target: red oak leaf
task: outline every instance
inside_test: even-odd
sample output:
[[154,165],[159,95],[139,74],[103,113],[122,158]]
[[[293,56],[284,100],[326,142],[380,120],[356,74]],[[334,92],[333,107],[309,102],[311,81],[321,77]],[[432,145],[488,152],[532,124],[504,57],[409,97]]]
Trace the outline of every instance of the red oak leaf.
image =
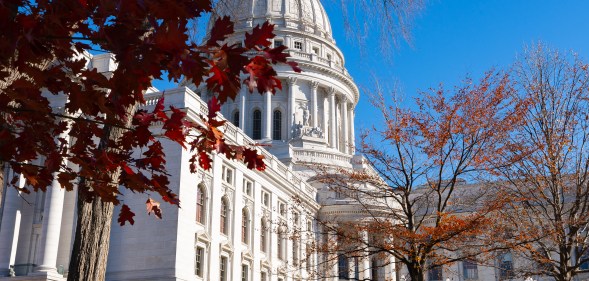
[[209,156],[205,151],[200,151],[199,154],[199,165],[205,170],[209,170],[212,166],[212,161]]
[[146,200],[146,208],[149,216],[153,211],[154,214],[157,218],[162,219],[162,214],[160,206],[160,203],[156,201],[151,198],[148,198],[147,202]]
[[225,40],[226,37],[234,32],[234,24],[227,15],[225,17],[217,19],[214,24],[210,32],[210,36],[206,43],[206,45],[213,47],[217,47],[220,45],[216,42]]
[[207,104],[208,106],[208,116],[209,120],[214,118],[217,116],[217,112],[219,112],[221,108],[221,104],[219,102],[216,97],[213,96],[208,102]]
[[268,61],[264,58],[260,56],[255,56],[251,61],[246,67],[246,70],[250,75],[248,79],[244,80],[244,84],[246,84],[251,92],[253,92],[253,88],[257,88],[258,92],[261,93],[270,92],[275,93],[277,88],[282,89],[280,80],[276,78],[277,73],[270,65]]
[[271,45],[270,39],[276,35],[273,33],[274,25],[269,23],[270,22],[266,22],[260,27],[259,25],[253,28],[252,33],[246,33],[244,42],[246,48],[251,49],[257,46],[267,47]]
[[249,170],[250,169],[254,169],[254,168],[260,171],[261,171],[265,170],[266,166],[263,160],[264,160],[265,157],[263,155],[259,155],[257,151],[252,149],[246,148],[243,152],[243,160],[246,164]]
[[287,62],[287,58],[291,56],[289,54],[284,52],[287,48],[285,45],[284,45],[274,48],[268,48],[264,49],[263,54],[265,58],[270,60],[275,64],[278,62],[286,63]]
[[120,211],[118,221],[121,226],[126,225],[124,224],[128,221],[132,226],[134,224],[134,220],[133,218],[135,215],[126,204],[123,204]]

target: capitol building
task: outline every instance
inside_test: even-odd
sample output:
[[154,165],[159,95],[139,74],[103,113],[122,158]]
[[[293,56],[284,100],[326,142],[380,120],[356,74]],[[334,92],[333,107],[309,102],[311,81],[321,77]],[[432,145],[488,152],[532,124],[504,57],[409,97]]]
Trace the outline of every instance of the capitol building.
[[[249,93],[243,88],[239,97],[224,104],[222,114],[229,121],[224,129],[225,136],[232,143],[243,145],[263,144],[259,150],[265,157],[267,168],[264,172],[250,170],[240,162],[226,160],[223,155],[214,155],[212,170],[190,173],[189,164],[190,153],[174,143],[164,141],[171,190],[179,195],[182,207],[162,206],[163,220],[158,220],[138,211],[145,208],[146,194],[132,194],[123,189],[122,201],[138,213],[133,226],[119,226],[115,219],[113,223],[107,269],[107,280],[257,280],[261,281],[336,280],[354,278],[365,280],[395,280],[395,269],[390,260],[364,259],[348,259],[344,255],[316,253],[317,244],[332,238],[327,224],[320,218],[328,218],[330,223],[362,220],[361,209],[319,181],[315,167],[327,167],[331,169],[370,169],[354,151],[354,109],[359,99],[359,90],[346,69],[344,56],[336,45],[328,17],[319,0],[245,0],[219,3],[218,14],[231,16],[236,22],[236,32],[226,41],[239,44],[247,31],[267,20],[276,25],[273,47],[284,45],[303,71],[295,74],[289,66],[281,65],[275,67],[284,89],[275,93]],[[65,192],[57,184],[44,193],[21,194],[13,188],[4,186],[0,226],[0,280],[65,280],[74,236],[76,216],[76,192]],[[204,87],[185,81],[178,88],[165,91],[165,103],[186,110],[189,120],[202,123],[198,116],[207,114],[206,102],[211,96]],[[87,55],[88,66],[106,74],[114,70],[116,64],[111,54]],[[162,93],[154,89],[146,95],[145,110],[152,108]],[[4,178],[12,178],[12,171],[8,170]]]

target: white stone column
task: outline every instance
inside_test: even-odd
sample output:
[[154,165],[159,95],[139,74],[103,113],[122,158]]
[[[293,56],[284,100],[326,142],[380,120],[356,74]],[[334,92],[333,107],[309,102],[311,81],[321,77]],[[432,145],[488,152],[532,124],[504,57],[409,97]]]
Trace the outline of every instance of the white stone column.
[[[231,265],[231,270],[232,274],[228,276],[228,280],[241,280],[241,269],[242,265],[245,260],[242,260],[242,213],[244,205],[243,194],[243,173],[236,168],[234,173],[235,191],[234,198],[231,200],[233,205],[231,218],[233,223],[230,231],[234,234],[230,237],[231,243],[234,246],[232,255],[233,257]],[[250,230],[249,238],[251,239],[251,232]],[[251,266],[249,266],[249,270],[251,271]],[[229,278],[233,275],[233,279]],[[248,275],[248,280],[251,279]],[[270,92],[265,94],[271,94]]]
[[326,143],[329,143],[329,135],[330,135],[329,131],[328,127],[329,129],[329,106],[328,97],[326,96],[324,96],[322,100],[323,100],[323,128],[324,138]]
[[[371,273],[371,262],[368,249],[367,248],[364,252],[362,260],[361,278],[364,280],[369,280],[372,278]],[[368,232],[364,230],[361,235],[365,245],[368,245]]]
[[[10,181],[10,177],[5,177],[5,186],[1,186],[0,188],[5,188],[5,199],[2,208],[3,208],[1,225],[0,230],[0,277],[9,276],[9,269],[12,264],[14,266],[20,229],[21,213],[20,207],[22,203],[20,195],[21,193],[7,183]],[[18,184],[19,187],[24,187],[24,178],[21,174]],[[2,170],[3,174],[6,171]]]
[[312,95],[311,97],[312,101],[312,127],[314,128],[318,127],[318,115],[317,96],[317,92],[319,84],[317,81],[312,81],[310,85],[311,85]]
[[77,196],[77,187],[73,187],[75,188],[70,192],[66,192],[64,199],[62,221],[60,235],[58,256],[57,257],[57,262],[56,264],[59,272],[59,267],[62,266],[65,273],[68,269],[71,253],[71,249],[73,244],[72,241],[74,234],[75,229],[74,228],[76,223],[75,219]]
[[297,78],[295,77],[289,77],[287,81],[288,81],[288,116],[287,121],[288,119],[287,130],[287,138],[288,140],[292,139],[293,135],[292,134],[293,127],[295,123],[296,103],[294,87],[296,84]]
[[347,154],[349,153],[349,143],[348,136],[349,138],[348,131],[348,112],[347,103],[348,103],[347,99],[344,95],[341,103],[342,117],[343,125],[342,123],[343,131],[343,152]]
[[272,93],[268,91],[264,94],[265,100],[265,123],[263,127],[263,139],[270,141],[272,140]]
[[239,126],[242,131],[245,132],[246,128],[245,123],[246,125],[245,111],[246,113],[246,101],[247,91],[246,87],[242,87],[240,95],[241,95],[240,103],[241,101],[240,108],[240,121]]
[[[34,275],[59,276],[56,267],[60,236],[63,211],[65,190],[61,186],[57,178],[58,173],[54,173],[52,182],[50,187],[47,188],[46,195],[43,220],[40,237],[36,264],[38,265],[35,269]],[[65,139],[67,143],[69,139],[69,131],[66,131],[59,135],[59,138]]]
[[[339,271],[338,264],[339,256],[337,251],[338,247],[338,238],[337,234],[333,231],[329,231],[329,242],[327,243],[332,243],[333,245],[333,249],[336,249],[335,252],[329,254],[330,256],[330,260],[331,266],[329,269],[330,273],[328,273],[328,277],[331,277],[328,279],[335,281],[339,281]],[[336,227],[332,228],[335,229]]]
[[351,154],[355,154],[355,131],[355,127],[354,123],[355,121],[354,114],[354,110],[353,105],[352,103],[352,107],[349,112],[350,116],[349,122],[350,126],[349,141],[351,145],[350,155]]
[[[260,235],[263,230],[261,220],[263,216],[263,210],[261,201],[257,201],[254,204],[254,208],[251,213],[251,226],[254,231],[249,231],[254,235],[250,238],[251,244],[250,248],[251,248],[253,253],[261,253],[261,243],[262,243]],[[253,254],[253,263],[251,268],[252,272],[252,280],[261,280],[261,265],[260,263],[262,258],[260,254]],[[255,182],[254,187],[253,194],[254,198],[262,198],[262,191],[263,187],[259,182]],[[268,249],[271,245],[266,244],[266,253],[269,252]]]
[[330,147],[335,149],[337,147],[336,143],[337,141],[336,137],[337,131],[336,125],[337,127],[336,118],[336,112],[335,93],[335,89],[331,88],[329,93],[330,115],[330,130],[329,137]]
[[[208,279],[206,280],[219,280],[220,278],[219,264],[222,250],[221,248],[222,244],[226,242],[226,236],[220,232],[220,225],[221,201],[223,196],[225,195],[221,177],[216,176],[212,178],[211,191],[210,193],[212,200],[207,202],[211,205],[207,210],[208,222],[210,222],[208,229],[211,236],[211,241],[209,245],[208,258],[207,262],[209,267],[207,271]],[[223,158],[218,154],[213,155],[212,175],[222,175]],[[226,269],[230,269],[229,264]]]

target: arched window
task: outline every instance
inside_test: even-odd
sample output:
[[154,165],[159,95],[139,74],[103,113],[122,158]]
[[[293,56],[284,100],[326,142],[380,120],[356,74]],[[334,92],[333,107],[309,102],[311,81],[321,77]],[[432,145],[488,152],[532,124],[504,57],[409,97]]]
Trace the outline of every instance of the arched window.
[[256,109],[255,111],[254,109],[253,115],[252,138],[257,140],[262,138],[261,137],[262,119],[262,114],[260,110]]
[[240,113],[239,111],[235,111],[233,114],[232,119],[232,123],[237,127],[241,126],[240,125]]
[[199,185],[197,189],[197,193],[196,220],[198,223],[205,224],[206,212],[206,193],[205,188],[202,184],[200,185]]
[[267,224],[265,220],[263,218],[261,221],[260,240],[260,248],[262,252],[266,252],[267,250]]
[[220,223],[220,229],[221,233],[228,235],[229,212],[229,204],[227,199],[223,197],[221,204]]
[[242,242],[246,244],[248,244],[249,238],[249,217],[248,210],[245,208],[243,208],[242,211]]
[[278,140],[282,139],[281,124],[282,126],[282,112],[279,110],[275,110],[273,113],[273,140]]

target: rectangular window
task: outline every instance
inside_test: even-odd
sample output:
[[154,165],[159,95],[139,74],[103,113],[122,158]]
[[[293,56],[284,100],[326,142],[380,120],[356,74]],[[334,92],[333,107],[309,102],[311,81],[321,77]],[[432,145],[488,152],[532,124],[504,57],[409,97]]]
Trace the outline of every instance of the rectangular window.
[[[583,251],[583,247],[578,247],[576,251],[577,255],[580,255],[580,257],[578,261],[579,262],[581,263],[579,267],[579,269],[584,270],[588,270],[589,268],[589,249],[585,249],[584,253]],[[544,256],[548,256],[546,253]],[[543,267],[546,268],[546,266]]]
[[220,281],[227,281],[227,257],[221,257],[220,262]]
[[466,260],[464,261],[463,262],[463,273],[464,279],[469,280],[477,280],[478,278],[478,269],[477,264],[472,261]]
[[265,272],[261,272],[261,276],[260,280],[263,281],[267,281],[267,273]]
[[298,41],[294,42],[294,49],[301,50],[303,49],[303,45],[302,42]]
[[515,278],[514,277],[513,266],[512,256],[510,252],[505,252],[500,258],[499,265],[500,275],[499,273],[500,280],[511,279]]
[[244,179],[243,182],[243,193],[248,196],[252,196],[253,188],[253,182],[247,179]]
[[274,41],[274,45],[275,49],[277,47],[283,46],[283,42],[284,41],[280,40],[275,39]]
[[442,267],[440,266],[434,266],[430,268],[428,272],[428,281],[441,281],[443,277]]
[[276,238],[277,244],[277,255],[278,259],[282,260],[284,257],[283,250],[283,240],[284,234],[280,233],[279,234],[277,240]]
[[267,250],[267,240],[266,235],[267,237],[266,223],[262,221],[262,226],[260,232],[260,250],[265,253]]
[[349,269],[350,271],[348,257],[342,254],[341,254],[339,255],[338,256],[338,276],[340,279],[344,279],[348,280],[349,278]]
[[286,214],[286,204],[282,202],[279,202],[279,213],[281,216],[285,216]]
[[222,177],[225,182],[230,185],[233,185],[233,178],[234,172],[233,168],[231,168],[227,166],[223,166],[222,173]]
[[242,274],[242,279],[240,280],[244,281],[248,281],[249,280],[248,277],[248,265],[242,265],[242,271],[241,276]]
[[380,281],[381,279],[379,273],[379,267],[378,261],[376,257],[372,257],[371,260],[371,276],[373,281]]
[[270,207],[270,194],[266,192],[262,192],[262,197],[263,205],[267,207]]
[[293,263],[296,267],[297,266],[299,265],[299,243],[298,239],[294,239],[293,242],[292,253]]
[[317,55],[319,55],[319,48],[318,47],[313,47],[312,49],[314,54],[315,53]]
[[195,259],[195,272],[196,276],[201,277],[203,277],[203,262],[204,248],[200,247],[198,247],[196,248]]

